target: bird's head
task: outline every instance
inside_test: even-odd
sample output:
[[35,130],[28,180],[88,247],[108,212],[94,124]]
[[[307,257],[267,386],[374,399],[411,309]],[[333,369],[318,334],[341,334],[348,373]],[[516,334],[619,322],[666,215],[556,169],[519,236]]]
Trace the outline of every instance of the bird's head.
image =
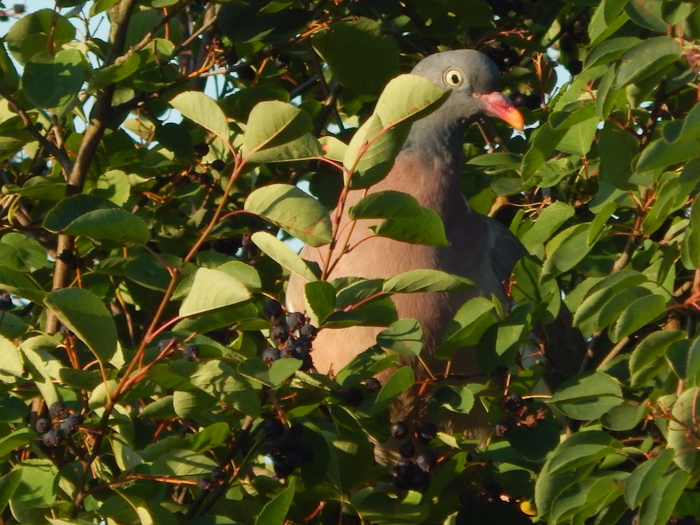
[[454,50],[437,53],[426,57],[413,69],[412,74],[425,77],[443,89],[452,91],[448,99],[434,114],[438,119],[468,124],[481,114],[489,114],[499,118],[518,130],[522,130],[524,126],[524,119],[508,98],[500,92],[500,73],[496,66],[486,55],[474,50]]

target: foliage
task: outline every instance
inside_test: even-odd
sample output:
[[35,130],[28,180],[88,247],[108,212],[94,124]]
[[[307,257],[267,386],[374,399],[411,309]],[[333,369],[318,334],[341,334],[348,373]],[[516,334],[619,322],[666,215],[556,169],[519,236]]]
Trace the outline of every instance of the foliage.
[[[56,9],[1,11],[9,30],[0,44],[0,148],[2,187],[0,334],[0,509],[3,523],[225,524],[340,523],[590,523],[691,524],[700,520],[700,426],[696,409],[700,392],[700,344],[696,334],[700,288],[700,110],[697,101],[700,11],[693,2],[661,0],[221,1],[57,1]],[[402,76],[426,53],[467,47],[483,50],[504,70],[504,83],[530,125],[522,137],[502,128],[497,145],[487,144],[475,126],[466,136],[463,191],[474,209],[506,223],[532,254],[515,269],[511,291],[519,306],[510,317],[484,297],[470,301],[457,314],[437,354],[447,360],[458,346],[475,344],[485,367],[508,374],[507,390],[497,394],[476,384],[441,386],[428,407],[434,420],[484,404],[494,431],[485,443],[441,432],[390,425],[388,407],[415,379],[406,366],[381,385],[372,376],[396,364],[397,354],[419,354],[422,329],[414,320],[397,320],[390,294],[464,288],[468,283],[437,271],[411,272],[385,281],[324,281],[327,270],[302,259],[284,241],[291,235],[315,247],[335,241],[338,231],[333,209],[344,187],[367,187],[385,176],[411,123],[443,101],[444,93],[422,77]],[[331,378],[314,373],[308,353],[314,330],[304,319],[290,329],[271,298],[282,299],[290,271],[306,278],[307,314],[317,329],[383,322],[378,344]],[[559,312],[562,298],[590,346],[587,361],[552,393],[536,393],[543,366],[520,367],[517,348]],[[445,244],[441,221],[406,194],[374,194],[353,209],[354,216],[385,219],[375,233],[414,243]],[[411,441],[401,449],[417,461],[377,465],[372,442],[387,442],[390,436]],[[557,83],[557,61],[574,75]]]

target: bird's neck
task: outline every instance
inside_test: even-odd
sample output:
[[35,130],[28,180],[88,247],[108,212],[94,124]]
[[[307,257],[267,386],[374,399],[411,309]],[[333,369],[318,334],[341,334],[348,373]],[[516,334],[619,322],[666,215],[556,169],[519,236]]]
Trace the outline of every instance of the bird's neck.
[[462,146],[465,126],[464,122],[453,120],[446,123],[442,112],[438,111],[415,122],[411,127],[410,131],[401,151],[417,157],[427,163],[434,163],[438,162],[454,171],[458,172],[463,160]]

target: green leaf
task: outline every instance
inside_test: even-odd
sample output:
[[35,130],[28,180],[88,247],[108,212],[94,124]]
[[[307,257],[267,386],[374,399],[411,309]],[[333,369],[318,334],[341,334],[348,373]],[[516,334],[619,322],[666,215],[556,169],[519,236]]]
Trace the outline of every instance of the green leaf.
[[378,225],[368,228],[378,236],[385,237],[408,243],[442,247],[448,247],[449,243],[446,237],[445,230],[443,222],[438,213],[431,209],[427,208],[422,208],[420,216],[384,220]]
[[217,399],[213,396],[199,389],[183,391],[178,390],[173,393],[173,408],[178,417],[183,419],[187,419],[199,416],[205,413],[217,404]]
[[638,82],[652,75],[677,60],[681,55],[680,46],[676,39],[666,36],[659,36],[646,39],[626,52],[621,56],[614,87],[619,88],[632,83]]
[[546,207],[543,210],[537,218],[533,226],[527,230],[520,238],[521,241],[527,250],[532,253],[537,249],[541,249],[543,243],[568,220],[574,215],[574,210],[569,204],[559,201],[557,201]]
[[374,406],[372,408],[371,415],[375,415],[380,413],[387,409],[398,396],[409,389],[413,384],[415,380],[415,376],[413,370],[409,367],[405,366],[400,368],[393,374],[389,378],[384,384],[377,395]]
[[392,323],[388,328],[377,335],[377,344],[386,350],[399,354],[419,357],[423,343],[423,331],[417,320],[405,318]]
[[29,273],[52,265],[46,258],[46,250],[38,241],[31,239],[20,233],[12,232],[4,234],[0,242],[0,258],[5,266],[12,268],[16,270]]
[[674,458],[675,453],[673,449],[664,449],[657,456],[647,460],[634,470],[625,483],[625,501],[632,510],[642,503],[651,493],[657,485],[659,481],[666,473]]
[[700,451],[698,451],[696,439],[690,436],[697,436],[697,407],[700,400],[700,391],[699,387],[693,387],[682,393],[675,403],[672,410],[673,419],[668,419],[667,435],[668,447],[673,449],[676,454],[674,458],[676,465],[686,473],[696,476],[700,473]]
[[685,119],[670,121],[663,128],[662,133],[664,140],[669,143],[681,142],[696,139],[700,137],[700,104],[696,104],[687,114]]
[[151,474],[155,475],[164,476],[190,477],[193,476],[207,474],[218,465],[213,460],[199,453],[183,449],[167,452],[156,459],[151,466]]
[[656,318],[662,315],[666,308],[666,299],[660,295],[652,294],[634,300],[620,316],[613,326],[610,332],[610,338],[612,342],[617,342],[648,324]]
[[126,60],[107,66],[95,71],[89,83],[87,90],[88,93],[93,93],[103,88],[116,83],[129,77],[135,73],[141,65],[141,56],[135,53],[128,56]]
[[408,271],[390,278],[385,281],[382,290],[387,293],[405,293],[426,292],[459,291],[467,290],[472,288],[476,285],[468,279],[437,270],[427,269],[417,269]]
[[14,65],[7,52],[4,39],[0,39],[0,88],[11,94],[15,92],[19,87],[19,76]]
[[258,515],[255,521],[255,525],[283,525],[294,498],[295,490],[295,486],[294,479],[290,479],[288,483],[288,487],[278,494],[264,506]]
[[4,337],[0,336],[0,355],[2,355],[2,360],[0,360],[0,371],[20,377],[24,374],[24,368],[20,351],[14,343]]
[[96,185],[91,192],[92,194],[106,199],[118,206],[125,204],[129,197],[131,188],[128,176],[123,171],[117,170],[109,170],[101,175],[97,180]]
[[0,439],[0,457],[5,457],[14,450],[23,448],[35,439],[35,434],[28,428],[21,428],[1,438]]
[[156,400],[148,405],[139,412],[138,417],[144,419],[168,419],[177,417],[177,414],[174,409],[174,397],[171,395]]
[[57,233],[63,231],[73,222],[85,214],[92,211],[106,209],[118,209],[113,203],[102,197],[84,194],[80,194],[62,200],[48,212],[43,222],[43,227],[50,231]]
[[50,292],[44,299],[45,306],[86,345],[100,362],[105,363],[111,359],[117,349],[117,332],[113,318],[105,306],[95,295],[88,291],[80,288],[67,288]]
[[662,525],[666,524],[673,513],[675,507],[680,497],[690,480],[690,475],[682,471],[676,471],[669,474],[658,481],[649,497],[643,503],[639,515],[639,525]]
[[285,230],[307,244],[317,247],[329,243],[332,239],[332,226],[328,212],[318,201],[295,186],[284,184],[272,184],[258,189],[252,192],[245,201],[244,210],[259,215]]
[[608,39],[593,47],[586,56],[584,63],[586,69],[591,69],[599,65],[610,63],[616,60],[633,46],[641,42],[640,38],[628,36],[630,37],[621,37]]
[[662,137],[652,142],[640,155],[636,165],[636,172],[643,172],[657,169],[684,162],[700,156],[700,140],[693,140],[669,144]]
[[230,133],[226,117],[221,109],[214,100],[202,92],[198,91],[186,91],[178,94],[168,102],[172,107],[180,112],[185,117],[216,135],[224,141],[228,141]]
[[315,33],[311,41],[315,49],[328,65],[334,78],[342,85],[363,94],[377,94],[387,81],[399,73],[399,50],[396,41],[389,35],[383,33],[381,22],[358,16],[355,20],[334,22],[329,25],[327,30]]
[[45,296],[45,292],[40,288],[38,284],[28,276],[21,272],[4,266],[0,266],[0,286],[7,291],[24,298],[34,301],[41,302]]
[[269,375],[270,382],[275,386],[277,386],[281,384],[294,374],[296,371],[300,369],[303,363],[301,360],[292,358],[286,358],[284,359],[280,359],[274,362],[270,368]]
[[570,270],[576,266],[589,252],[591,248],[587,243],[590,227],[590,223],[582,223],[568,228],[557,235],[547,243],[545,250],[547,256],[543,271],[543,275],[556,275]]
[[631,0],[625,3],[625,11],[633,22],[640,26],[654,31],[663,33],[667,31],[667,26],[663,19],[662,10],[662,2],[658,0]]
[[242,283],[226,273],[213,269],[199,268],[196,273],[190,291],[180,307],[179,316],[184,317],[202,314],[214,310],[240,303],[250,299],[250,293]]
[[23,461],[16,467],[21,473],[21,481],[15,492],[13,499],[32,506],[41,507],[49,507],[53,505],[58,494],[59,472],[55,465],[48,459],[28,459]]
[[154,254],[148,253],[143,253],[129,260],[124,268],[124,276],[146,288],[153,290],[164,292],[167,288],[172,278],[166,264],[172,269],[178,268],[181,263],[180,259],[170,254],[160,254],[157,258]]
[[251,162],[270,162],[284,160],[294,160],[324,156],[320,143],[308,134],[314,126],[311,118],[307,113],[289,103],[277,101],[265,101],[256,105],[250,113],[244,136],[241,154]]
[[76,30],[69,20],[52,9],[45,8],[24,16],[18,20],[10,27],[6,37],[8,49],[14,58],[21,64],[25,64],[38,53],[45,52],[49,49],[58,49],[75,38]]
[[[47,53],[41,53],[34,55],[26,65],[22,77],[22,83],[25,94],[30,101],[38,107],[51,109],[62,107],[69,103],[73,97],[77,95],[83,83],[83,71],[82,54],[74,49],[61,50],[54,56]],[[46,89],[46,86],[51,86],[51,89]]]
[[635,187],[628,181],[632,173],[631,166],[633,161],[639,151],[639,143],[631,134],[613,122],[606,121],[600,136],[599,147],[601,161],[600,166],[600,175],[601,180],[617,188],[626,190]]
[[700,267],[700,199],[696,197],[690,211],[689,224],[684,235],[682,247],[682,260],[685,267],[690,270]]
[[458,387],[443,387],[437,390],[434,395],[434,399],[446,409],[452,412],[464,414],[468,414],[473,408],[475,401],[475,397],[468,384]]
[[286,244],[276,238],[272,235],[266,232],[259,231],[254,233],[251,238],[254,244],[263,252],[283,267],[295,273],[309,282],[317,281],[318,279],[313,269]]
[[623,402],[621,389],[618,383],[610,376],[604,373],[591,371],[579,374],[563,382],[552,397],[551,402],[568,417],[579,420],[590,420],[599,418],[609,410]]
[[451,359],[454,351],[461,346],[469,346],[477,344],[484,332],[497,321],[494,315],[495,311],[493,303],[484,297],[475,297],[466,302],[457,312],[445,331],[443,342],[434,354],[437,359]]
[[672,343],[684,339],[685,335],[683,331],[677,330],[661,330],[653,333],[649,335],[640,342],[633,351],[629,361],[629,367],[631,375],[631,383],[633,387],[639,387],[646,383],[657,367],[657,363]]
[[317,281],[307,283],[304,288],[305,302],[313,324],[320,327],[326,319],[335,309],[335,305],[336,299],[335,290],[331,284],[325,281]]
[[3,513],[9,501],[12,499],[15,492],[21,481],[21,473],[19,469],[14,469],[1,478],[0,479],[0,513]]
[[75,236],[83,236],[102,241],[112,241],[121,245],[146,244],[150,238],[149,228],[141,218],[123,209],[101,209],[85,213],[70,223],[62,232],[68,235]]
[[392,79],[385,87],[377,102],[375,113],[379,118],[384,128],[392,127],[407,121],[413,121],[423,117],[438,107],[438,103],[445,102],[451,91],[445,91],[426,78],[415,75],[405,74]]
[[373,193],[365,196],[355,205],[348,210],[348,215],[351,220],[377,218],[388,219],[403,218],[420,216],[422,212],[423,208],[413,196],[405,193],[390,190]]
[[566,131],[557,144],[556,148],[560,151],[582,156],[586,155],[590,149],[599,122],[599,118],[596,112],[595,104],[586,104],[574,112],[567,120],[572,119],[574,123],[568,126]]

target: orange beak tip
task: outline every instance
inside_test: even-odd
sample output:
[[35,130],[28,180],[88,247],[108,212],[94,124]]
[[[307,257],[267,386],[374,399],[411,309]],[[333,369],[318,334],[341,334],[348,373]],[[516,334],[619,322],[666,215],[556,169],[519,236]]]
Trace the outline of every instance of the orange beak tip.
[[523,132],[525,124],[524,118],[522,114],[513,104],[508,97],[499,92],[474,95],[484,103],[484,111],[494,116],[499,118],[517,130]]

